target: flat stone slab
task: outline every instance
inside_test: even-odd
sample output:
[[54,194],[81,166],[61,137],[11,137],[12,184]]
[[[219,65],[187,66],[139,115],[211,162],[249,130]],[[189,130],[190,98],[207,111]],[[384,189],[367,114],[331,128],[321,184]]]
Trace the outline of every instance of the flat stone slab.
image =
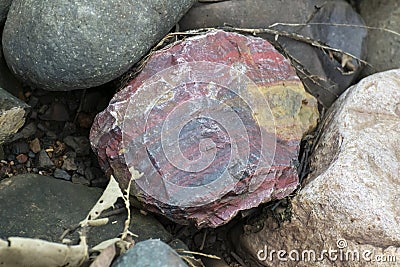
[[[85,218],[102,193],[102,189],[75,184],[50,177],[33,174],[24,174],[5,179],[0,182],[0,216],[1,220],[0,227],[0,237],[22,237],[37,238],[53,242],[60,242],[59,238],[66,228],[78,223]],[[138,210],[132,209],[132,218],[130,228],[132,232],[139,236],[134,241],[140,241],[152,238],[159,238],[165,242],[169,242],[171,238],[171,234],[167,232],[159,222],[150,215],[146,216],[140,213]],[[123,229],[126,214],[121,214],[110,218],[115,223],[93,228],[88,234],[88,242],[90,246],[96,245],[102,241],[117,237]],[[77,234],[66,236],[76,244],[79,240]]]
[[226,223],[240,211],[254,207],[273,199],[282,198],[291,193],[299,183],[296,167],[300,141],[303,135],[315,127],[318,117],[316,99],[306,92],[290,63],[264,39],[221,31],[215,31],[178,42],[152,55],[141,73],[122,90],[115,95],[107,109],[96,117],[90,136],[92,146],[105,172],[114,175],[122,187],[126,187],[129,180],[133,177],[132,193],[151,211],[160,213],[175,221],[186,224],[193,220],[197,225],[214,227]]

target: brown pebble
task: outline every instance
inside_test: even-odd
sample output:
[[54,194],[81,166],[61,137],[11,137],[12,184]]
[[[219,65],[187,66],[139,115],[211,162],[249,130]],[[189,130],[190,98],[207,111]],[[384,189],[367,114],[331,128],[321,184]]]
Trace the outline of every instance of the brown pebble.
[[24,154],[18,154],[20,155],[16,156],[16,158],[18,162],[18,163],[23,164],[27,162],[28,158],[28,156]]
[[38,138],[33,139],[30,143],[30,148],[32,152],[37,153],[41,150],[40,142]]
[[82,112],[80,113],[79,114],[77,119],[78,121],[78,123],[81,128],[90,128],[92,125],[94,118],[94,116],[93,115]]

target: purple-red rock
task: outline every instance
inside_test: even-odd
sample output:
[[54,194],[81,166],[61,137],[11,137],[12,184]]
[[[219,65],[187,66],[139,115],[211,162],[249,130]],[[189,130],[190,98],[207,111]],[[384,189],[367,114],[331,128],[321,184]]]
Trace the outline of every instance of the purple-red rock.
[[131,193],[141,201],[148,210],[162,214],[177,222],[186,224],[193,220],[199,227],[215,227],[228,222],[241,210],[249,209],[271,200],[285,197],[298,186],[298,178],[296,167],[301,137],[314,128],[318,118],[317,101],[306,92],[290,63],[264,39],[219,31],[214,31],[175,43],[153,54],[137,77],[114,96],[106,110],[96,117],[90,135],[92,147],[97,154],[102,167],[108,175],[113,174],[123,189],[132,177]]

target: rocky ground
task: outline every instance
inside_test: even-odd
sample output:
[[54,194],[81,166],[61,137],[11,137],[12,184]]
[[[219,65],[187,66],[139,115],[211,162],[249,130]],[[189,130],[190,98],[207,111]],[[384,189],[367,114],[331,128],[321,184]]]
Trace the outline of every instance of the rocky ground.
[[[384,71],[399,68],[399,34],[382,29],[398,30],[400,6],[396,1],[303,1],[285,1],[266,3],[260,0],[228,1],[179,1],[166,7],[156,1],[150,8],[142,5],[131,24],[137,25],[128,32],[120,24],[126,21],[128,7],[114,6],[114,1],[110,1],[116,17],[113,29],[101,26],[112,23],[106,20],[94,30],[89,27],[91,20],[79,20],[79,16],[71,18],[65,31],[72,32],[76,25],[87,25],[79,39],[61,39],[57,36],[47,36],[53,40],[46,43],[46,26],[31,24],[16,34],[14,30],[20,20],[35,21],[30,13],[16,16],[22,7],[21,0],[6,1],[0,5],[0,20],[4,24],[9,5],[13,2],[4,31],[0,64],[0,240],[18,236],[72,244],[79,243],[78,230],[60,238],[62,233],[83,219],[98,199],[109,181],[109,171],[113,168],[115,147],[108,147],[104,157],[93,152],[89,134],[97,115],[108,107],[113,117],[118,97],[111,101],[116,92],[122,91],[143,66],[134,64],[167,33],[206,27],[229,26],[241,28],[266,28],[276,22],[288,22],[296,25],[281,25],[272,29],[293,34],[278,36],[267,32],[258,35],[268,40],[291,61],[308,92],[315,97],[322,117],[316,129],[303,136],[297,163],[289,168],[298,168],[300,188],[282,198],[241,211],[235,218],[220,227],[199,229],[193,225],[183,225],[170,220],[151,209],[152,201],[145,204],[133,201],[130,229],[134,234],[135,246],[111,266],[129,266],[133,261],[140,266],[204,266],[310,266],[304,260],[282,261],[276,255],[270,259],[270,250],[313,250],[318,252],[332,247],[340,251],[371,252],[368,259],[336,261],[325,254],[325,260],[313,262],[313,266],[373,266],[380,256],[380,266],[396,266],[400,260],[400,211],[398,207],[400,167],[400,124],[400,70]],[[122,213],[108,215],[113,223],[91,229],[88,235],[89,247],[117,236],[122,232],[126,215],[121,201],[115,205]],[[59,41],[73,44],[58,47],[64,51],[53,55],[78,53],[80,61],[72,60],[68,63],[58,60],[52,62],[45,47]],[[305,36],[338,48],[339,52],[326,50],[310,45]],[[48,72],[48,67],[38,68],[36,62],[47,62],[54,69],[63,69],[63,63],[72,68],[58,72]],[[180,252],[186,250],[219,256],[220,260]],[[110,266],[113,257],[103,253],[102,265],[92,266]],[[98,50],[91,59],[84,53],[93,44]],[[98,59],[111,50],[110,63]],[[65,74],[84,65],[74,78]],[[88,42],[88,46],[73,47],[83,39]],[[181,35],[168,40],[162,45],[186,37]],[[141,36],[136,35],[143,28],[149,29]],[[26,36],[34,41],[24,46]],[[100,254],[91,251],[92,261]],[[282,13],[280,5],[291,6]],[[366,65],[355,58],[367,61],[371,65]],[[94,10],[103,16],[102,9]],[[364,25],[380,29],[367,29]],[[309,21],[309,26],[299,25]],[[136,38],[124,38],[130,34]],[[201,259],[201,263],[189,257]]]

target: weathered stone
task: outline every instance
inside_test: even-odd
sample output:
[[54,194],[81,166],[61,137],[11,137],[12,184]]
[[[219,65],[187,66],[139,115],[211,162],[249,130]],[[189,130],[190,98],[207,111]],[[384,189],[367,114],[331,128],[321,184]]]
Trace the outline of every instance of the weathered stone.
[[3,0],[1,1],[0,2],[0,23],[2,24],[5,20],[6,19],[9,8],[12,2],[12,0]]
[[38,167],[41,168],[54,168],[55,166],[53,162],[51,160],[47,153],[43,148],[42,150],[40,150],[38,158]]
[[28,158],[28,156],[24,154],[18,154],[20,155],[16,156],[16,161],[17,159],[18,163],[23,164],[27,162]]
[[13,135],[11,139],[10,138],[10,142],[13,142],[20,139],[24,138],[26,139],[30,137],[36,133],[37,129],[36,123],[34,122],[30,122],[30,123],[24,126],[20,131]]
[[[102,190],[98,188],[92,188],[82,185],[78,185],[49,177],[32,174],[25,174],[2,180],[0,183],[0,215],[1,219],[0,228],[0,237],[6,237],[17,236],[21,237],[40,238],[48,241],[59,242],[59,237],[67,227],[77,224],[87,216],[87,214],[102,194]],[[150,238],[159,238],[167,243],[172,237],[155,218],[150,215],[143,215],[137,209],[132,209],[132,216],[130,230],[140,237],[133,239],[137,242]],[[112,224],[96,227],[88,233],[88,241],[91,246],[95,245],[105,240],[116,237],[123,229],[126,216],[124,213],[111,217]],[[77,233],[66,237],[70,239],[75,243],[79,241]]]
[[[244,250],[243,255],[249,255],[260,264],[268,266],[307,266],[377,266],[367,260],[380,260],[374,256],[386,255],[386,262],[380,262],[378,266],[394,266],[393,259],[387,256],[396,256],[398,261],[400,254],[400,208],[399,204],[400,188],[400,73],[399,69],[369,76],[345,92],[334,104],[323,122],[323,129],[312,158],[311,173],[304,188],[293,198],[291,221],[287,221],[280,228],[270,220],[260,222],[264,225],[262,230],[251,231],[252,225],[245,226],[245,232],[241,237],[241,246]],[[285,250],[288,254],[291,250],[304,251],[313,251],[319,259],[324,249],[334,251],[331,255],[325,252],[325,260],[308,262],[290,260],[280,263],[275,252],[274,261],[269,260],[271,251]],[[356,257],[354,251],[359,253],[358,260],[346,259],[345,253],[351,253],[346,257]],[[261,257],[262,261],[257,261],[257,253]],[[269,251],[265,255],[266,247]]]
[[81,156],[85,156],[89,154],[90,152],[90,144],[88,138],[84,136],[68,136],[63,139],[64,143],[73,149],[76,153],[76,155]]
[[41,149],[40,142],[38,138],[36,138],[32,140],[29,144],[30,150],[34,153],[38,153]]
[[112,265],[112,267],[128,267],[132,266],[141,267],[188,267],[185,263],[173,249],[166,244],[159,240],[146,240],[148,241],[143,241],[136,244],[124,254],[115,261]]
[[56,168],[53,174],[54,177],[60,179],[67,180],[67,181],[71,180],[71,175],[67,172],[64,170]]
[[9,11],[3,34],[3,43],[4,55],[8,64],[14,73],[22,80],[34,86],[49,90],[68,90],[92,87],[103,84],[118,77],[125,72],[136,62],[157,42],[170,30],[195,1],[189,0],[166,1],[162,0],[150,1],[130,1],[122,2],[113,0],[100,2],[87,0],[83,1],[49,0],[38,1],[30,0],[14,0]]
[[[370,30],[368,34],[367,43],[368,50],[367,61],[371,66],[364,69],[362,75],[367,76],[374,73],[400,67],[400,36],[397,34],[382,30]],[[360,13],[368,26],[396,31],[400,28],[400,19],[399,15],[400,11],[400,6],[398,0],[377,0],[373,1],[361,1],[360,6]]]
[[22,127],[25,122],[25,116],[29,107],[23,102],[1,88],[0,89],[0,144],[6,141]]
[[305,91],[289,62],[266,41],[260,38],[248,37],[239,34],[216,31],[204,35],[191,38],[173,45],[154,54],[142,71],[127,87],[115,95],[107,109],[96,117],[90,136],[92,147],[98,155],[102,168],[109,174],[113,173],[123,188],[133,175],[136,179],[132,185],[132,194],[138,197],[149,210],[160,213],[180,223],[194,222],[199,226],[217,226],[227,222],[240,211],[257,206],[261,203],[288,195],[296,188],[298,181],[295,163],[298,157],[299,143],[303,135],[315,126],[318,116],[316,100]]
[[[234,27],[247,28],[261,28],[295,33],[321,41],[331,46],[352,54],[362,59],[365,57],[365,40],[368,30],[358,27],[343,27],[331,25],[336,24],[364,25],[362,20],[349,4],[343,1],[309,0],[296,1],[286,0],[276,1],[254,0],[243,0],[239,1],[223,1],[215,3],[200,3],[193,6],[179,23],[182,30],[229,25]],[[340,71],[342,60],[337,61],[330,55],[303,42],[281,36],[275,41],[275,34],[260,34],[260,36],[276,43],[276,42],[294,58],[299,61],[310,75],[304,75],[304,73],[298,73],[309,91],[323,104],[329,107],[333,102],[351,83],[357,76],[361,69],[360,65],[354,60],[348,61],[356,68],[354,72],[346,67],[344,74]],[[287,23],[297,25],[293,26],[278,25],[269,29],[274,23]],[[310,80],[309,76],[320,77],[317,84]]]

